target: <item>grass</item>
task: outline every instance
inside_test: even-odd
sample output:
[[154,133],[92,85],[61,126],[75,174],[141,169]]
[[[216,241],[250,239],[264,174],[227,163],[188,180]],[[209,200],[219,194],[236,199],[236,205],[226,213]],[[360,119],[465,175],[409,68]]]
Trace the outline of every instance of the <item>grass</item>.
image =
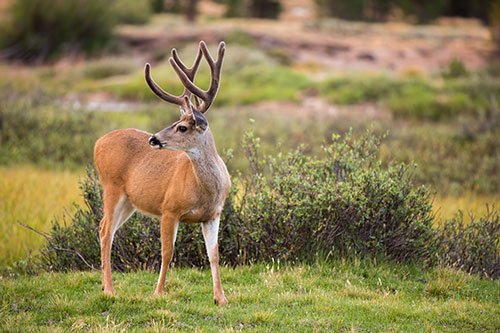
[[498,209],[500,206],[500,197],[497,195],[480,195],[468,192],[460,196],[436,196],[433,203],[433,209],[436,216],[436,223],[438,224],[444,220],[452,218],[457,212],[459,210],[463,211],[467,220],[470,220],[468,213],[470,213],[476,216],[482,216],[486,215],[488,209],[494,208]]
[[352,260],[327,264],[283,266],[277,264],[222,268],[222,280],[230,306],[222,308],[213,305],[210,272],[206,269],[174,268],[168,275],[166,295],[159,297],[151,296],[158,274],[150,272],[114,273],[117,296],[105,297],[101,292],[99,272],[57,273],[45,273],[36,278],[26,277],[0,280],[0,326],[7,331],[22,329],[26,331],[38,330],[61,331],[121,331],[126,330],[159,331],[165,330],[186,331],[228,332],[245,330],[260,331],[355,331],[386,332],[390,331],[425,332],[456,332],[495,331],[500,325],[500,290],[498,281],[483,280],[458,271],[437,269],[425,272],[410,266]]
[[487,107],[489,102],[500,93],[500,83],[497,78],[475,76],[465,79],[460,77],[456,78],[438,79],[418,77],[392,77],[376,75],[349,75],[329,78],[318,84],[320,95],[330,102],[338,104],[356,104],[364,102],[376,103],[390,110],[392,114],[400,118],[437,121],[454,119],[460,115],[469,114],[475,115],[483,109]]
[[32,226],[41,231],[49,231],[50,221],[56,216],[62,217],[66,209],[71,210],[72,202],[81,203],[80,191],[78,187],[78,179],[82,173],[78,172],[41,170],[31,166],[17,166],[15,167],[0,167],[0,222],[0,264],[9,264],[16,260],[26,256],[29,252],[37,249],[43,241],[42,237],[18,225],[17,221]]

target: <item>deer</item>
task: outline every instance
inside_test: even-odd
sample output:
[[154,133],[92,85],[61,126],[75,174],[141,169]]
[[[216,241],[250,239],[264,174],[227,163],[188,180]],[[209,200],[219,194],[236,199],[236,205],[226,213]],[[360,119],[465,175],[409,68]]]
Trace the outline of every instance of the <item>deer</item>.
[[[111,131],[97,140],[94,149],[94,161],[99,179],[103,189],[103,217],[99,225],[99,234],[101,255],[102,289],[105,294],[114,295],[110,258],[113,239],[116,232],[136,210],[151,216],[158,217],[160,221],[161,259],[161,267],[154,295],[163,295],[166,276],[172,259],[179,223],[200,223],[211,270],[214,302],[217,306],[228,304],[222,287],[219,269],[218,233],[221,213],[231,185],[231,181],[226,165],[218,154],[212,134],[205,114],[213,103],[219,89],[222,65],[225,52],[225,43],[221,42],[218,47],[217,59],[213,59],[205,43],[201,40],[193,65],[189,68],[181,61],[174,47],[168,60],[184,87],[183,94],[176,96],[165,91],[152,79],[150,63],[145,64],[145,80],[152,92],[162,100],[180,107],[180,119],[169,126],[154,134],[135,129],[123,129]],[[209,88],[205,91],[194,84],[196,74],[202,57],[206,59],[210,69],[211,78]]]

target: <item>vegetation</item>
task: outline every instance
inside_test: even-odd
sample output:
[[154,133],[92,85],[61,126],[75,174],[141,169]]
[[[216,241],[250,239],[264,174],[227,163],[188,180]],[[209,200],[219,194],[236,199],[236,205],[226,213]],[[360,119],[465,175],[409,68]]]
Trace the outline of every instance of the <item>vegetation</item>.
[[438,255],[440,260],[447,264],[469,272],[478,273],[491,277],[498,277],[500,273],[500,218],[498,211],[488,211],[486,215],[477,219],[473,216],[470,217],[469,223],[464,222],[463,212],[459,212],[455,217],[444,224],[438,237],[439,248],[440,253]]
[[241,0],[223,0],[227,5],[226,16],[231,17],[247,17],[270,18],[277,18],[282,9],[279,0],[251,0],[247,1]]
[[21,59],[29,62],[42,61],[64,53],[71,53],[82,51],[88,53],[95,52],[108,44],[112,37],[112,29],[116,23],[112,8],[108,3],[97,0],[79,0],[75,1],[55,0],[14,0],[12,4],[10,14],[0,31],[0,48],[5,48],[4,55],[11,59]]
[[[248,179],[237,182],[223,212],[220,244],[223,262],[232,265],[278,260],[286,262],[308,261],[331,256],[351,257],[356,256],[387,258],[402,262],[416,261],[455,267],[493,277],[498,276],[500,231],[500,219],[496,212],[465,224],[463,218],[457,217],[445,223],[438,229],[433,227],[432,207],[428,191],[413,184],[411,170],[408,166],[395,164],[385,168],[377,159],[378,145],[371,134],[356,141],[349,135],[342,140],[335,138],[332,144],[325,147],[325,157],[321,159],[308,157],[299,151],[260,158],[258,149],[259,140],[249,136],[243,147],[250,162],[251,175]],[[90,170],[82,186],[87,208],[78,208],[69,225],[54,223],[46,245],[41,251],[41,265],[50,271],[83,270],[99,266],[98,228],[102,215],[102,193],[94,171]],[[122,271],[136,270],[141,268],[158,269],[161,261],[158,222],[136,213],[118,233],[114,241],[113,268]],[[180,266],[202,266],[206,263],[204,246],[197,226],[181,225],[175,261]]]
[[[300,97],[300,91],[309,86],[310,82],[307,77],[284,66],[279,66],[275,59],[261,51],[247,46],[234,46],[231,51],[233,56],[224,63],[224,76],[221,82],[221,90],[225,93],[220,95],[216,101],[217,106],[230,105],[252,104],[260,101],[273,100],[298,101]],[[107,84],[103,86],[97,85],[92,89],[104,89],[113,93],[116,97],[130,100],[151,101],[156,101],[157,98],[144,83],[143,69],[137,71],[126,80],[116,82],[112,85]],[[181,85],[167,60],[159,64],[153,66],[152,73],[155,78],[161,78],[162,85],[168,92],[181,93]],[[209,86],[209,69],[202,66],[196,78],[198,85],[205,87]],[[182,54],[189,54],[191,58],[195,52],[193,46],[181,50]],[[239,38],[234,34],[232,38]]]
[[412,19],[418,23],[426,23],[435,19],[440,16],[465,17],[475,17],[484,21],[488,21],[491,6],[495,4],[495,0],[484,0],[472,2],[465,0],[440,0],[422,3],[410,0],[373,0],[369,1],[365,0],[351,1],[316,0],[319,7],[323,9],[322,14],[352,20],[385,21],[395,16],[400,19],[404,17]]
[[449,269],[423,271],[413,266],[392,264],[365,260],[336,260],[330,263],[318,262],[312,265],[284,265],[278,262],[232,268],[223,267],[221,273],[229,305],[223,309],[212,305],[210,271],[191,268],[173,268],[168,275],[166,295],[161,297],[151,296],[158,275],[153,272],[114,274],[117,297],[107,297],[102,294],[99,272],[71,273],[45,273],[33,278],[28,276],[0,280],[0,327],[8,331],[17,331],[21,326],[24,330],[99,331],[139,330],[144,331],[196,331],[236,331],[245,330],[268,331],[368,331],[375,332],[398,331],[422,332],[427,331],[460,332],[494,331],[499,327],[499,282],[486,280]]
[[320,84],[320,93],[332,102],[340,104],[355,104],[363,102],[374,102],[388,108],[395,116],[404,118],[437,121],[455,119],[461,115],[478,115],[488,108],[492,100],[496,100],[500,93],[500,84],[496,78],[490,76],[470,78],[464,80],[460,79],[468,74],[462,63],[453,60],[443,75],[447,79],[442,85],[422,78],[403,78],[399,79],[377,76],[351,77],[342,77],[332,78]]
[[153,6],[153,1],[149,0],[113,0],[111,4],[114,15],[116,15],[116,19],[119,23],[130,24],[143,24],[149,21],[152,14]]
[[18,222],[26,224],[42,232],[50,231],[51,222],[55,216],[62,218],[63,214],[72,214],[74,210],[71,204],[76,203],[81,204],[83,200],[78,189],[78,182],[81,172],[43,170],[32,166],[18,165],[14,168],[2,166],[0,170],[0,218],[1,222],[0,227],[0,268],[5,265],[13,265],[17,260],[17,265],[25,265],[28,256],[45,242],[44,238],[18,224]]
[[6,97],[0,104],[0,149],[1,153],[0,162],[4,164],[25,163],[30,162],[46,166],[51,166],[55,164],[61,166],[72,166],[85,164],[91,155],[93,144],[98,136],[99,126],[91,113],[66,109],[56,108],[48,102],[49,96],[42,93],[34,94],[31,98],[17,100],[15,95],[10,94],[9,90],[4,89],[1,93]]
[[[476,27],[464,34],[463,29],[358,23],[330,19],[293,27],[293,44],[276,36],[288,30],[270,21],[217,20],[213,14],[202,17],[188,30],[173,12],[185,12],[194,20],[198,1],[116,0],[107,3],[90,0],[13,0],[11,9],[0,13],[5,23],[0,30],[0,56],[13,60],[0,65],[0,234],[0,330],[112,331],[116,330],[309,331],[494,331],[498,326],[500,223],[498,211],[500,187],[498,143],[500,139],[500,62],[493,60],[481,70],[467,67],[480,52],[479,65],[488,47],[485,43],[465,55],[459,52],[438,70],[398,74],[396,70],[339,75],[321,62],[321,57],[336,60],[336,48],[320,42],[331,31],[360,41],[387,35],[404,38],[410,50],[394,57],[394,68],[411,54],[422,54],[423,63],[435,61],[423,54],[441,47],[467,45],[485,39],[486,28]],[[211,286],[204,246],[198,225],[181,227],[165,297],[151,298],[160,258],[159,222],[136,213],[118,232],[112,253],[118,296],[108,298],[100,293],[98,227],[103,212],[100,187],[91,165],[81,183],[82,197],[77,190],[78,177],[92,160],[92,146],[98,137],[115,128],[135,127],[155,133],[178,118],[177,108],[159,103],[144,83],[143,62],[153,62],[153,75],[166,90],[181,93],[179,81],[167,62],[169,47],[177,46],[182,58],[191,60],[196,51],[193,39],[202,36],[212,43],[223,37],[230,46],[217,103],[208,115],[218,148],[227,162],[235,185],[225,206],[220,238],[223,282],[231,305],[223,310],[211,305]],[[408,0],[334,2],[322,0],[321,14],[335,6],[336,15],[374,21],[390,19],[424,22],[434,19],[436,11],[483,18],[491,1],[442,0],[418,5]],[[278,16],[279,9],[276,1],[217,0],[239,16]],[[196,83],[208,87],[208,69],[203,63]],[[495,17],[498,5],[491,10],[491,32],[498,41]],[[376,54],[353,45],[349,52],[362,56]],[[379,58],[354,60],[373,66]],[[319,37],[311,49],[309,37],[316,32]],[[149,20],[152,12],[168,11]],[[144,27],[116,26],[147,23]],[[220,7],[198,9],[217,12]],[[43,272],[91,270],[87,272]]]

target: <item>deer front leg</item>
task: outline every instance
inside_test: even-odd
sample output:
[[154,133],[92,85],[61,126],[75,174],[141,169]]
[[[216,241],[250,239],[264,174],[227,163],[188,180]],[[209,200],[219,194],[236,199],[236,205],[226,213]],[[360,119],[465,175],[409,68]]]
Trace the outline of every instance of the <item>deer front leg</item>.
[[218,239],[218,233],[220,218],[220,212],[215,218],[208,222],[202,224],[202,232],[204,237],[207,253],[209,258],[213,284],[214,302],[218,305],[226,305],[228,302],[225,296],[223,291],[220,277],[219,266]]
[[176,217],[164,214],[161,219],[161,223],[160,226],[162,259],[160,273],[159,278],[154,294],[159,295],[163,294],[164,290],[165,281],[167,272],[173,256],[173,251],[177,233],[178,225],[178,220]]
[[114,290],[112,282],[111,267],[111,250],[114,236],[119,227],[131,216],[134,211],[134,209],[124,194],[119,189],[106,189],[104,192],[104,216],[100,223],[99,233],[101,252],[102,287],[105,294],[114,295]]
[[110,260],[112,240],[111,233],[111,223],[112,219],[105,214],[103,218],[100,223],[99,234],[100,238],[101,256],[101,263],[102,285],[102,289],[105,294],[110,295],[114,295],[114,290],[112,282],[111,271],[111,260]]

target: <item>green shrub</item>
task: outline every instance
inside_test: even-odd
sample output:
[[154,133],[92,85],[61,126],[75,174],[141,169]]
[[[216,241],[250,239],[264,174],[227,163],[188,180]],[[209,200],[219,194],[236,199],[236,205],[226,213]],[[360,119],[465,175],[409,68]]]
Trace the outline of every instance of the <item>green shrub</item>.
[[28,162],[48,166],[61,165],[72,166],[83,165],[91,160],[93,144],[102,128],[91,113],[80,110],[64,110],[50,103],[50,97],[41,92],[33,92],[31,97],[18,100],[14,93],[8,89],[2,90],[0,106],[0,164],[24,163]]
[[470,215],[470,222],[466,222],[462,212],[459,212],[453,219],[446,221],[439,231],[437,236],[438,242],[438,260],[442,265],[454,267],[470,273],[477,273],[488,277],[495,278],[500,277],[500,218],[498,211],[490,210],[486,216],[478,218]]
[[391,94],[387,99],[386,104],[396,116],[408,118],[433,120],[435,121],[453,118],[461,113],[465,113],[471,106],[471,102],[467,95],[459,92],[447,94],[437,92],[431,88],[421,85],[410,85],[402,87],[401,91]]
[[[222,261],[228,264],[241,264],[276,259],[289,261],[314,259],[318,256],[363,254],[369,256],[383,256],[399,261],[422,260],[433,251],[433,235],[430,198],[426,189],[412,185],[411,167],[396,165],[384,168],[377,158],[379,141],[369,134],[357,141],[348,134],[343,140],[335,136],[332,144],[324,147],[325,158],[306,157],[300,149],[274,156],[259,157],[259,140],[249,134],[243,147],[250,162],[252,173],[234,180],[235,184],[223,212],[219,241]],[[90,170],[87,178],[82,184],[86,207],[79,207],[69,224],[54,223],[47,245],[41,250],[43,266],[50,270],[86,269],[90,266],[99,267],[98,224],[102,216],[101,190],[94,172]],[[136,214],[116,234],[113,252],[114,269],[129,270],[144,268],[158,268],[160,258],[159,225],[155,220]],[[199,226],[181,225],[174,259],[177,264],[200,266],[207,262]]]
[[462,129],[459,124],[455,124],[451,127],[432,124],[416,126],[405,126],[391,130],[391,135],[385,144],[384,151],[388,154],[387,159],[409,163],[414,161],[418,166],[415,175],[415,181],[420,184],[429,184],[440,194],[459,195],[469,192],[487,194],[495,194],[500,192],[500,179],[497,175],[500,159],[497,148],[500,137],[500,127],[488,129],[494,118],[486,118],[478,123],[479,118],[466,118]]
[[354,104],[369,101],[378,101],[400,87],[403,83],[381,76],[368,76],[364,77],[344,77],[334,78],[327,80],[320,85],[320,93],[332,102],[340,104]]
[[83,76],[87,78],[96,80],[108,78],[113,76],[129,74],[134,71],[137,67],[134,62],[127,58],[111,57],[107,58],[103,58],[86,64],[83,70]]
[[63,53],[81,51],[89,53],[99,50],[110,42],[112,35],[112,30],[116,22],[112,8],[108,2],[97,0],[13,0],[7,21],[0,31],[0,45],[4,50],[4,54],[9,58],[22,59],[26,61],[42,61]]
[[116,19],[119,23],[132,24],[143,24],[148,22],[152,14],[153,7],[153,3],[149,0],[113,0],[112,5],[113,12],[116,17]]
[[467,77],[469,73],[468,72],[463,62],[458,59],[454,59],[449,62],[449,63],[447,68],[442,72],[442,76],[447,79],[453,78],[466,77]]
[[498,1],[493,1],[491,5],[490,13],[489,17],[490,21],[490,30],[492,38],[492,39],[495,43],[497,48],[497,52],[500,52],[500,2]]

